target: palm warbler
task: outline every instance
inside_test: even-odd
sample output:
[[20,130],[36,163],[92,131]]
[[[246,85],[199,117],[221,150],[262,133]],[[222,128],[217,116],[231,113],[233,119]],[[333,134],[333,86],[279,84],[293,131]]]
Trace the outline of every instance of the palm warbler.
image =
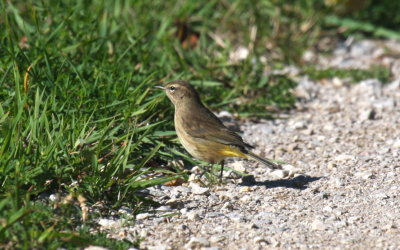
[[253,147],[243,141],[243,139],[237,134],[223,125],[223,124],[214,114],[203,105],[198,94],[192,85],[185,81],[176,80],[168,83],[165,85],[156,87],[165,90],[168,97],[175,106],[175,115],[174,119],[175,127],[179,140],[187,151],[194,157],[201,160],[206,161],[212,164],[221,163],[221,169],[220,178],[222,178],[223,171],[224,159],[228,157],[234,157],[249,158],[264,164],[273,169],[278,168],[278,165],[249,151]]

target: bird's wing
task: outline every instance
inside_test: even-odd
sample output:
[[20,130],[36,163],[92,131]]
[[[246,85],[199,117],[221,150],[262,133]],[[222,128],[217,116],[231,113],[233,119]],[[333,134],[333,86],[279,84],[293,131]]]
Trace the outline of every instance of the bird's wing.
[[190,123],[185,121],[186,127],[186,132],[191,136],[199,138],[205,139],[224,144],[229,145],[233,145],[246,148],[252,148],[252,146],[244,142],[241,136],[230,130],[211,112],[204,107],[203,106],[204,110],[195,116],[191,116],[192,120]]

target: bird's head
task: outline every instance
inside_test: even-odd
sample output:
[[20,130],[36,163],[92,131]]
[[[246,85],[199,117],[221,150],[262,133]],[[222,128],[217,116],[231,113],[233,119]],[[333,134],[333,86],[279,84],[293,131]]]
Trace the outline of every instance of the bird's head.
[[197,92],[192,85],[185,81],[180,80],[177,80],[166,83],[164,86],[155,86],[158,88],[165,90],[166,93],[168,97],[175,106],[180,103],[189,102],[196,102],[200,103],[200,99],[198,94]]

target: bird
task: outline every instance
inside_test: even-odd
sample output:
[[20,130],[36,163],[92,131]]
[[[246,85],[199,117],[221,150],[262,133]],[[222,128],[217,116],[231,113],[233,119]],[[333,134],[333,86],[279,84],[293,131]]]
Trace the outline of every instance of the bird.
[[235,132],[225,126],[220,119],[204,106],[197,91],[189,82],[181,80],[175,80],[167,83],[162,86],[155,86],[165,91],[167,96],[175,107],[174,120],[175,129],[179,140],[187,152],[195,158],[213,164],[221,164],[220,180],[222,181],[223,170],[224,166],[224,160],[229,157],[235,157],[251,159],[263,164],[272,169],[278,169],[279,165],[252,152],[253,146],[245,142],[242,137]]

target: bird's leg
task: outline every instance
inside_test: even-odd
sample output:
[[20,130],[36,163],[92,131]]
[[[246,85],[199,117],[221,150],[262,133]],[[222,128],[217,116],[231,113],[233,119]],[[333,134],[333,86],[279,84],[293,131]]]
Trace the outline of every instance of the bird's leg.
[[224,161],[223,159],[220,163],[221,167],[220,174],[220,182],[222,183],[223,172],[224,168]]

